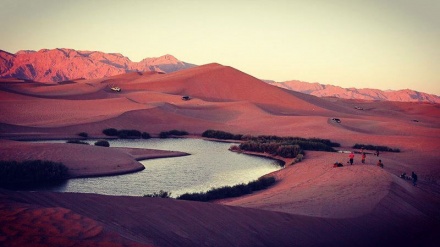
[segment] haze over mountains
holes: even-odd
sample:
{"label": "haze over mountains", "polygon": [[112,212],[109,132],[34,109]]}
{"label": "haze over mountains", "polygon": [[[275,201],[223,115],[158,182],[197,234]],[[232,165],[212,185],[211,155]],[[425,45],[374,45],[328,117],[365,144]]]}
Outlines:
{"label": "haze over mountains", "polygon": [[[171,55],[166,55],[156,58],[146,58],[139,62],[133,62],[128,58],[120,54],[114,53],[106,53],[98,51],[79,51],[72,49],[62,49],[44,49],[37,51],[27,51],[23,50],[13,54],[0,50],[0,78],[14,78],[27,79],[42,82],[57,82],[81,78],[92,79],[107,77],[137,71],[143,72],[148,71],[152,71],[168,73],[197,66],[177,59]],[[415,91],[410,89],[394,91],[384,91],[377,89],[366,89],[346,88],[330,85],[326,85],[293,80],[284,82],[264,81],[272,85],[295,91],[320,97],[335,97],[349,99],[376,100],[414,102],[423,102],[440,103],[440,97],[435,95]]]}

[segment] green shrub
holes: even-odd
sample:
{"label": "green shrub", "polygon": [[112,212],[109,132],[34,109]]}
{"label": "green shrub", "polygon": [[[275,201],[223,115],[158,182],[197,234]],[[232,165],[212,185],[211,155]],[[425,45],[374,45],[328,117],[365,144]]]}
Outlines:
{"label": "green shrub", "polygon": [[171,131],[166,131],[160,132],[159,137],[162,138],[168,138],[170,136],[179,136],[188,135],[189,133],[185,131],[181,130],[169,130]]}
{"label": "green shrub", "polygon": [[118,130],[114,128],[108,128],[106,129],[105,129],[101,132],[104,134],[108,136],[117,136],[118,134]]}
{"label": "green shrub", "polygon": [[241,140],[243,136],[242,134],[235,135],[231,133],[226,132],[217,130],[207,130],[202,133],[202,137],[211,138],[221,139],[226,140]]}
{"label": "green shrub", "polygon": [[[202,136],[208,138],[240,140],[245,141],[240,145],[240,149],[255,152],[266,152],[275,155],[279,152],[283,153],[282,157],[296,157],[297,153],[292,146],[298,145],[300,149],[298,153],[303,153],[303,150],[326,151],[333,152],[337,151],[332,147],[340,147],[340,144],[332,142],[328,139],[312,138],[307,139],[298,137],[284,137],[264,135],[257,136],[245,135],[239,135],[217,130],[207,130],[201,134]],[[280,148],[280,146],[291,146],[287,148],[285,147]]]}
{"label": "green shrub", "polygon": [[303,152],[300,146],[295,144],[296,145],[285,145],[282,143],[260,143],[252,141],[248,141],[240,144],[239,147],[241,150],[254,152],[267,153],[274,155],[280,156],[286,158],[292,158]]}
{"label": "green shrub", "polygon": [[356,149],[360,149],[364,148],[366,150],[372,150],[376,151],[376,150],[380,151],[395,152],[400,152],[400,149],[396,148],[393,148],[395,149],[385,146],[378,146],[367,144],[369,145],[363,144],[356,144],[352,147]]}
{"label": "green shrub", "polygon": [[104,140],[99,140],[94,143],[95,146],[110,147],[110,143],[108,141]]}
{"label": "green shrub", "polygon": [[124,130],[118,130],[117,132],[117,136],[122,139],[140,139],[142,135],[142,133],[140,131],[136,130],[128,130],[122,129]]}
{"label": "green shrub", "polygon": [[86,138],[88,137],[88,133],[84,132],[80,132],[79,134],[78,132],[78,136]]}
{"label": "green shrub", "polygon": [[227,198],[236,197],[252,193],[252,192],[260,190],[265,189],[274,184],[276,181],[274,177],[262,177],[257,180],[250,182],[247,184],[240,184],[233,186],[226,186],[218,188],[214,188],[206,192],[194,193],[186,193],[181,195],[176,199],[182,200],[201,201],[205,201],[203,202],[209,201]]}
{"label": "green shrub", "polygon": [[53,181],[64,180],[68,178],[68,168],[64,164],[56,162],[49,161],[35,160],[31,160],[27,161],[20,162],[14,161],[0,161],[0,184],[12,184],[29,183],[33,183]]}
{"label": "green shrub", "polygon": [[143,196],[146,197],[152,197],[165,198],[169,198],[171,197],[171,193],[169,192],[165,192],[167,191],[160,190],[159,192],[155,192],[152,194],[147,194]]}
{"label": "green shrub", "polygon": [[141,136],[143,140],[144,139],[150,139],[151,137],[151,135],[149,133],[145,132],[143,132]]}
{"label": "green shrub", "polygon": [[79,140],[69,140],[67,141],[66,142],[66,143],[77,144],[89,145],[89,143]]}

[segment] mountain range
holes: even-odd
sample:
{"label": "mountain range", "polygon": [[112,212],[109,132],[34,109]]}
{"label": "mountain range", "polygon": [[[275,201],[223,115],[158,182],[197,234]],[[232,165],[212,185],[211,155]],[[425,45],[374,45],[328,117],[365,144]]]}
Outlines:
{"label": "mountain range", "polygon": [[412,102],[421,102],[440,103],[440,97],[436,95],[424,93],[409,89],[399,90],[387,90],[385,91],[377,89],[361,88],[363,89],[351,88],[344,88],[332,85],[326,85],[318,83],[312,83],[295,80],[283,82],[266,81],[265,82],[275,86],[319,97],[334,97],[348,99],[373,100],[389,101]]}
{"label": "mountain range", "polygon": [[196,66],[194,65],[180,61],[171,55],[166,55],[156,58],[146,58],[138,62],[132,62],[129,58],[117,53],[106,53],[98,51],[83,51],[62,48],[64,49],[44,49],[36,51],[23,50],[13,54],[0,50],[0,78],[11,78],[28,79],[41,82],[57,82],[81,78],[88,79],[102,78],[131,72],[146,71],[153,71],[167,73]]}
{"label": "mountain range", "polygon": [[[166,55],[155,58],[146,58],[138,62],[132,62],[129,58],[117,53],[106,53],[98,51],[84,51],[62,48],[55,49],[43,49],[38,51],[22,50],[14,54],[0,50],[0,78],[14,78],[27,79],[42,82],[58,82],[82,78],[87,79],[93,79],[107,77],[132,72],[138,72],[153,71],[163,73],[169,73],[188,68],[195,67],[196,65],[181,61],[171,55]],[[318,83],[310,83],[296,80],[281,82],[277,82],[265,80],[266,83],[283,88],[320,97],[335,97],[349,99],[392,101],[440,103],[440,97],[435,95],[429,94],[408,89],[395,91],[385,91],[377,89],[366,89],[346,88],[330,85],[325,85]]]}

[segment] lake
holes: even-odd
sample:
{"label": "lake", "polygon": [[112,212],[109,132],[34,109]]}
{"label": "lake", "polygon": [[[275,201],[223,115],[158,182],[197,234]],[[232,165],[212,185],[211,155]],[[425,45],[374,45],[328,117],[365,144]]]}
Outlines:
{"label": "lake", "polygon": [[[110,140],[110,147],[129,147],[179,151],[192,154],[188,156],[156,159],[140,161],[146,168],[142,171],[123,175],[100,177],[71,179],[57,186],[39,188],[35,190],[66,192],[96,193],[110,195],[121,195],[140,196],[157,192],[161,190],[171,192],[171,196],[175,197],[188,192],[197,192],[206,191],[215,187],[230,186],[255,180],[261,176],[280,169],[281,167],[277,161],[271,159],[235,153],[228,150],[232,143],[217,142],[198,139],[178,138],[160,139],[154,138],[146,140]],[[92,145],[95,141],[89,141]]]}

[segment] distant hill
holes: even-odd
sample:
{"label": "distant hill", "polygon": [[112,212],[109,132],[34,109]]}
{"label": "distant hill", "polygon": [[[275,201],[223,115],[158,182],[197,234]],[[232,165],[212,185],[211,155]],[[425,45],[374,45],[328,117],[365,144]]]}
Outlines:
{"label": "distant hill", "polygon": [[166,55],[156,58],[146,58],[139,62],[132,62],[129,58],[117,53],[106,53],[98,51],[80,51],[72,49],[44,49],[37,51],[33,51],[23,50],[13,54],[0,50],[0,78],[13,78],[28,79],[43,82],[57,82],[79,78],[92,79],[106,77],[136,71],[155,71],[168,73],[196,66],[194,65],[180,61],[171,55]]}
{"label": "distant hill", "polygon": [[440,97],[436,95],[419,92],[409,89],[393,91],[390,90],[384,91],[377,89],[366,89],[346,88],[330,85],[325,85],[318,83],[311,83],[295,80],[283,82],[266,81],[266,83],[290,90],[312,95],[319,97],[333,97],[349,99],[377,100],[388,101],[415,102],[423,102],[440,103]]}

